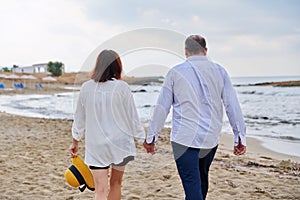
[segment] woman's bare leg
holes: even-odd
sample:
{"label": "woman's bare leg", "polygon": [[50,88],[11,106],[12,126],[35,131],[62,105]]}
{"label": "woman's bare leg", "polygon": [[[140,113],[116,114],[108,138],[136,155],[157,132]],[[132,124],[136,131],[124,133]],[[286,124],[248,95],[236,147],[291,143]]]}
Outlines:
{"label": "woman's bare leg", "polygon": [[121,200],[121,192],[122,180],[125,169],[125,166],[112,166],[110,180],[110,190],[108,196],[108,200]]}
{"label": "woman's bare leg", "polygon": [[95,187],[95,200],[107,200],[108,192],[108,170],[110,169],[93,169],[91,171],[93,175]]}

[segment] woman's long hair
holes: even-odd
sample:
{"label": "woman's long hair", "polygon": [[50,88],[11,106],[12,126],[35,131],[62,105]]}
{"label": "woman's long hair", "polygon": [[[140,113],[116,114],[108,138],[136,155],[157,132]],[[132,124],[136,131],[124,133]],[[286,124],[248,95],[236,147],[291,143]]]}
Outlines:
{"label": "woman's long hair", "polygon": [[104,50],[98,55],[95,66],[93,70],[90,75],[92,79],[96,82],[105,82],[114,78],[117,79],[121,79],[122,67],[122,65],[121,60],[119,56],[115,51],[111,50]]}

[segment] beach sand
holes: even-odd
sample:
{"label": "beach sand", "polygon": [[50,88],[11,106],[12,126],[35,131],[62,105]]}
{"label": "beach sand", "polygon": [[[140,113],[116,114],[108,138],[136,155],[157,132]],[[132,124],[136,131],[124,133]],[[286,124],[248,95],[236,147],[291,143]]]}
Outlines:
{"label": "beach sand", "polygon": [[[44,119],[16,116],[0,112],[0,119],[1,123],[0,130],[0,199],[10,200],[27,199],[33,200],[38,199],[60,200],[83,199],[93,199],[93,192],[88,190],[82,193],[77,189],[72,188],[65,182],[64,173],[71,163],[68,148],[71,143],[71,120]],[[262,199],[300,199],[300,158],[276,153],[262,147],[259,141],[248,137],[248,153],[243,156],[234,156],[231,151],[233,138],[232,134],[222,134],[218,150],[210,171],[210,185],[207,200]],[[184,199],[184,195],[180,180],[173,160],[169,137],[169,129],[164,129],[161,134],[157,146],[157,153],[153,155],[146,154],[142,148],[142,144],[138,144],[136,160],[127,165],[122,188],[122,199],[127,200],[159,200]],[[84,143],[80,142],[79,154],[83,156],[84,152]]]}

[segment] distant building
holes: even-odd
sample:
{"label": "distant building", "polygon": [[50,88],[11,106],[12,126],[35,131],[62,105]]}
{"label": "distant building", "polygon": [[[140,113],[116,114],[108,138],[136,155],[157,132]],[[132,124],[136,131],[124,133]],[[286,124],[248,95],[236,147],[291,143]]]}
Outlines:
{"label": "distant building", "polygon": [[49,73],[47,67],[48,69],[47,63],[43,63],[39,64],[34,64],[32,67],[34,68],[34,72],[32,73]]}
{"label": "distant building", "polygon": [[[34,64],[31,66],[26,66],[22,67],[12,68],[12,72],[21,73],[36,73],[47,74],[51,72],[48,72],[48,68],[47,64],[49,63],[41,63],[39,64]],[[62,72],[66,71],[64,69],[64,64],[62,67]]]}

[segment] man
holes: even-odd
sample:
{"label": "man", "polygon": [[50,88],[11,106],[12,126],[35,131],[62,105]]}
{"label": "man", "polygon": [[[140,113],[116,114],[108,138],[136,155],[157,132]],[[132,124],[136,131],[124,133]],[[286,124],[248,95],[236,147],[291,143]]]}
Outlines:
{"label": "man", "polygon": [[206,42],[204,38],[198,35],[190,35],[185,42],[185,53],[187,60],[171,69],[167,75],[159,96],[157,102],[148,130],[148,135],[144,143],[144,146],[148,153],[155,153],[155,145],[159,133],[163,127],[171,106],[173,107],[171,141],[177,168],[179,174],[185,191],[186,200],[201,200],[206,198],[208,187],[208,172],[218,146],[223,117],[223,105],[224,105],[229,121],[234,133],[234,155],[243,155],[246,151],[246,129],[239,103],[234,89],[231,83],[229,76],[223,67],[208,60],[206,56],[207,53]]}

